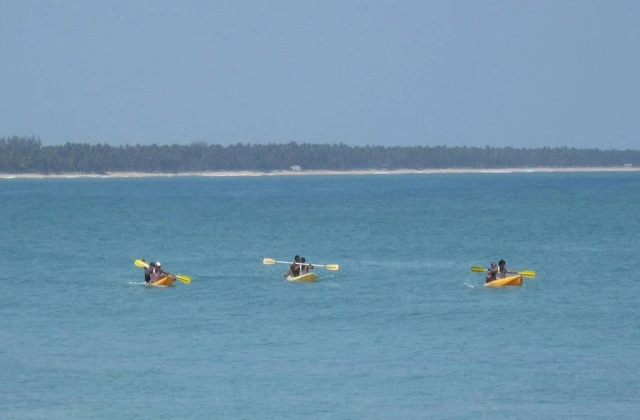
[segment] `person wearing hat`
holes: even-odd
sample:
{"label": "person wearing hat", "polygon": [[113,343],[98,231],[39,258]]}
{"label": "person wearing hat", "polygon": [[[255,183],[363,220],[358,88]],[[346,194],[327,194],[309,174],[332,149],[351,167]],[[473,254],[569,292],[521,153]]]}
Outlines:
{"label": "person wearing hat", "polygon": [[166,273],[162,270],[160,262],[152,262],[150,265],[150,282],[154,282],[158,280],[163,277]]}

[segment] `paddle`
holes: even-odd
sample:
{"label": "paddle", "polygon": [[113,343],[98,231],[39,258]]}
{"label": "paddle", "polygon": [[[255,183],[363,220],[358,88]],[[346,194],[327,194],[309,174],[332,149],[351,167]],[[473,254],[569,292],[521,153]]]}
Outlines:
{"label": "paddle", "polygon": [[169,273],[165,273],[174,276],[181,281],[186,284],[190,284],[191,280],[192,279],[188,276],[182,275],[180,274],[176,275]]}
{"label": "paddle", "polygon": [[[312,265],[315,267],[323,267],[328,270],[333,271],[338,271],[339,269],[339,265],[337,264],[331,264],[323,265],[307,263],[295,263],[295,264],[304,265]],[[279,261],[270,258],[266,258],[263,260],[263,264],[268,265],[277,264],[275,263],[284,264],[290,264],[288,265],[294,264],[294,263],[295,262]]]}
{"label": "paddle", "polygon": [[[180,274],[176,275],[166,272],[164,273],[175,277],[181,281],[186,284],[188,284],[191,282],[191,278],[188,276],[182,275]],[[148,264],[145,262],[139,259],[138,259],[134,261],[135,265],[141,268],[148,268]]]}
{"label": "paddle", "polygon": [[[532,270],[526,270],[516,273],[527,277],[533,278],[536,276],[536,272]],[[477,272],[486,272],[487,270],[486,268],[479,266],[472,266],[470,271]]]}
{"label": "paddle", "polygon": [[148,268],[148,264],[145,262],[141,260],[138,259],[134,261],[134,263],[135,265],[141,268]]}

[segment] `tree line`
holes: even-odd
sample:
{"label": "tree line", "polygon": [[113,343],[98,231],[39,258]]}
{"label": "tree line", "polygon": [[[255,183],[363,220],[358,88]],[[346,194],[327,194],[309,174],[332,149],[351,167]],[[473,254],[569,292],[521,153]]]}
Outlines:
{"label": "tree line", "polygon": [[405,169],[434,169],[457,168],[486,169],[552,167],[617,167],[630,164],[634,166],[640,166],[640,150],[610,150],[569,148],[565,147],[521,148],[422,146],[350,146],[343,144],[315,144],[291,142],[284,144],[237,144],[226,146],[196,142],[186,145],[128,145],[112,146],[105,144],[67,143],[63,145],[43,146],[39,137],[0,137],[0,173],[39,173],[43,174],[64,173],[148,172],[167,173],[218,171],[266,171],[285,170],[295,166],[310,170]]}

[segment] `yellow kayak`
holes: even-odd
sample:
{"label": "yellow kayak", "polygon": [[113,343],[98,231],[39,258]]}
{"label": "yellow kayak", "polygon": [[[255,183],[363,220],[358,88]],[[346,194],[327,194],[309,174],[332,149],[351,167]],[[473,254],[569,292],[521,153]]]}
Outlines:
{"label": "yellow kayak", "polygon": [[286,279],[289,281],[296,282],[316,282],[317,280],[317,275],[314,273],[306,273],[296,277],[293,277],[289,275]]}
{"label": "yellow kayak", "polygon": [[153,282],[149,282],[148,285],[152,286],[163,287],[167,287],[172,286],[176,279],[176,277],[171,275],[167,275]]}
{"label": "yellow kayak", "polygon": [[497,279],[488,283],[485,283],[485,287],[492,287],[515,286],[520,286],[523,284],[523,280],[522,275],[517,275],[515,276],[506,277],[501,279]]}

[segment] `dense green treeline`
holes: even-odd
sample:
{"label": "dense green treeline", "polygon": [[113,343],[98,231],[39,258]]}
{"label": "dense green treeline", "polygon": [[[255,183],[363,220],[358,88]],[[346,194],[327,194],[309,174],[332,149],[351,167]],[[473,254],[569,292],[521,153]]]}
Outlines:
{"label": "dense green treeline", "polygon": [[504,168],[547,167],[611,167],[629,164],[640,167],[640,150],[611,150],[563,148],[540,148],[534,149],[427,146],[405,147],[363,146],[349,146],[342,144],[317,144],[297,143],[256,145],[240,144],[225,146],[197,142],[187,145],[112,146],[101,144],[96,145],[73,143],[55,146],[43,146],[38,137],[14,137],[0,138],[0,173],[68,173],[72,172],[95,173],[136,171],[141,172],[165,172],[169,173],[211,171],[232,171],[236,170],[259,171],[284,170],[296,164],[304,169],[328,170],[378,169]]}

